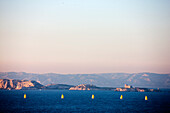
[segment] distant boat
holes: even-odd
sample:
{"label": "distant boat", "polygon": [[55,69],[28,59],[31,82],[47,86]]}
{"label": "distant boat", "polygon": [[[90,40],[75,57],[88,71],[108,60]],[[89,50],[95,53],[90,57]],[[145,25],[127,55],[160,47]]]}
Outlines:
{"label": "distant boat", "polygon": [[122,96],[121,94],[120,99],[123,99],[123,95]]}
{"label": "distant boat", "polygon": [[148,100],[147,96],[145,96],[145,100]]}

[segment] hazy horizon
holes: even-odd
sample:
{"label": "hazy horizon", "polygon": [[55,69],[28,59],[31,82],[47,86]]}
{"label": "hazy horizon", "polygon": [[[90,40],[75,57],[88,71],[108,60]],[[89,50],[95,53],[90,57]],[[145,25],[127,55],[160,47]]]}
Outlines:
{"label": "hazy horizon", "polygon": [[[47,73],[61,74],[65,75],[68,74],[74,74],[72,75],[77,74],[110,74],[109,73],[105,72],[106,73],[64,73],[50,72],[41,72],[43,73],[39,72],[29,72],[15,71],[7,71],[9,72],[5,71],[0,71],[0,73],[14,73],[12,72],[17,73],[28,73],[41,74],[49,74]],[[116,73],[114,74],[119,73],[135,74],[146,73],[162,74],[170,74],[170,73],[162,73],[148,72],[134,72],[130,73],[126,72],[113,72],[111,73],[110,73],[111,74],[114,73],[112,74]]]}
{"label": "hazy horizon", "polygon": [[138,73],[142,72],[161,73],[170,73],[170,31],[169,33],[170,25],[170,0],[141,0],[143,1],[132,0],[128,1],[124,0],[116,0],[112,1],[108,0],[103,1],[93,0],[86,0],[82,1],[76,0],[52,0],[48,1],[42,0],[17,0],[11,1],[5,0],[1,0],[0,5],[0,72],[18,72],[41,73],[70,73],[74,74],[99,73]]}

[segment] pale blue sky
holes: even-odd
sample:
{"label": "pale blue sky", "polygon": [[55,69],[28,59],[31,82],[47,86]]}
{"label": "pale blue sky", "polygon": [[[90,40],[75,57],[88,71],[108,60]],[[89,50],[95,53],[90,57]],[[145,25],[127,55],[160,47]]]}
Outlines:
{"label": "pale blue sky", "polygon": [[170,0],[0,0],[0,71],[21,71],[43,73],[47,72],[66,73],[90,73],[123,72],[144,72],[170,73],[170,4]]}

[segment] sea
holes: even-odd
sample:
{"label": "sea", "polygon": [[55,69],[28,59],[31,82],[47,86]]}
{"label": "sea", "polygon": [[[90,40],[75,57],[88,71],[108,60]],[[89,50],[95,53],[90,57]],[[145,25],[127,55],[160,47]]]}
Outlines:
{"label": "sea", "polygon": [[[126,92],[104,91],[81,91],[59,90],[0,90],[0,113],[170,113],[170,93],[169,91],[159,92]],[[65,95],[63,99],[61,99],[61,94]],[[147,96],[148,100],[145,100],[145,96]],[[121,100],[120,97],[122,94],[123,98]],[[24,94],[26,94],[26,98],[24,98]],[[94,99],[92,99],[92,95],[94,95]]]}

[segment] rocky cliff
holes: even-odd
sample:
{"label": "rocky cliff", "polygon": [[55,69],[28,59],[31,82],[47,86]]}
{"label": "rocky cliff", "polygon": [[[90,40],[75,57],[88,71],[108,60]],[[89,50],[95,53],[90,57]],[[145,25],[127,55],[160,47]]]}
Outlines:
{"label": "rocky cliff", "polygon": [[20,80],[6,79],[0,79],[0,89],[9,89],[7,90],[13,89],[17,90],[24,89],[40,89],[44,86],[39,83],[35,81],[27,80]]}
{"label": "rocky cliff", "polygon": [[75,86],[70,88],[69,90],[95,90],[96,89],[97,90],[99,88],[94,85],[84,84],[80,84],[82,85]]}

